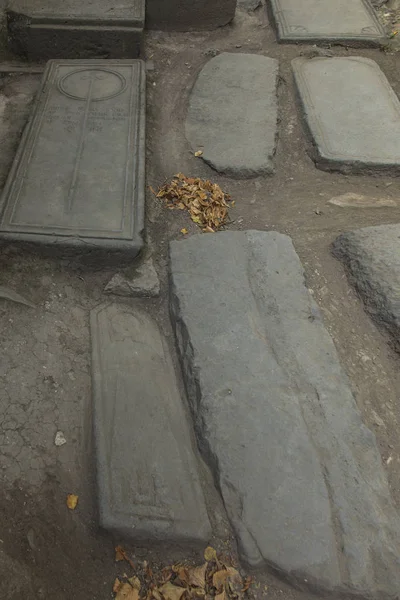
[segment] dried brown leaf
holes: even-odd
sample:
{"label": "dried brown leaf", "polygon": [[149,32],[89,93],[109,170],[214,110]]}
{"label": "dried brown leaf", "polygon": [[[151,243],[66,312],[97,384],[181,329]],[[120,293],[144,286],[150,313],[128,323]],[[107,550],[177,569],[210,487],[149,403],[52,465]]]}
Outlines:
{"label": "dried brown leaf", "polygon": [[159,592],[163,595],[164,600],[180,600],[182,596],[185,591],[185,588],[176,586],[171,583],[172,582],[168,582],[159,588]]}
{"label": "dried brown leaf", "polygon": [[204,589],[206,584],[206,575],[207,563],[205,563],[201,566],[197,567],[191,567],[187,569],[188,573],[188,582],[190,586],[200,587]]}
{"label": "dried brown leaf", "polygon": [[125,551],[122,546],[118,545],[115,549],[115,560],[116,562],[124,560],[133,568],[131,569],[135,569],[135,566],[133,562],[129,557]]}
{"label": "dried brown leaf", "polygon": [[229,598],[224,588],[223,591],[215,596],[215,600],[229,600]]}
{"label": "dried brown leaf", "polygon": [[119,587],[115,600],[139,600],[139,591],[138,589],[133,587],[128,583],[124,583]]}
{"label": "dried brown leaf", "polygon": [[122,582],[118,579],[120,578],[116,578],[113,585],[113,592],[116,593],[117,593],[121,586],[122,586]]}
{"label": "dried brown leaf", "polygon": [[220,592],[229,574],[229,572],[225,569],[217,571],[213,575],[213,586],[216,588],[217,592]]}

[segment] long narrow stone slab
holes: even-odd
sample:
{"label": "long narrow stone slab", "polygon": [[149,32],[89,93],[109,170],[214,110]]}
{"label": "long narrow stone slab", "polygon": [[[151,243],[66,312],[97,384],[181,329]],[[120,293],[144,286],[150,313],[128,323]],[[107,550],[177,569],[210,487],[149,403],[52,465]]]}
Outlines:
{"label": "long narrow stone slab", "polygon": [[32,60],[45,60],[59,58],[69,59],[96,58],[135,58],[139,56],[145,18],[145,0],[131,0],[123,5],[117,5],[110,0],[96,0],[96,2],[82,2],[78,0],[36,0],[11,0],[7,7],[8,38],[13,51]]}
{"label": "long narrow stone slab", "polygon": [[195,417],[200,444],[220,486],[225,506],[237,536],[241,557],[253,566],[271,565],[287,575],[319,589],[356,592],[375,600],[395,597],[400,587],[400,523],[391,496],[374,435],[363,424],[347,379],[340,366],[335,346],[324,326],[317,305],[305,286],[303,268],[289,238],[276,232],[246,231],[194,236],[187,240],[171,243],[171,313],[175,326],[187,389]]}
{"label": "long narrow stone slab", "polygon": [[317,43],[326,42],[360,46],[380,45],[385,39],[385,34],[371,5],[368,0],[300,0],[269,0],[278,33],[278,41],[286,43],[290,42]]}
{"label": "long narrow stone slab", "polygon": [[298,58],[291,62],[306,121],[313,142],[312,155],[318,168],[329,170],[339,170],[345,172],[358,172],[375,170],[399,172],[400,162],[400,102],[380,68],[374,61],[361,57],[308,58]]}
{"label": "long narrow stone slab", "polygon": [[177,31],[200,30],[208,30],[220,27],[228,24],[235,17],[236,0],[146,0],[146,27],[152,29],[173,30]]}
{"label": "long narrow stone slab", "polygon": [[51,246],[52,250],[73,251],[100,257],[104,260],[113,260],[125,256],[132,259],[143,246],[142,234],[144,223],[145,73],[142,61],[103,61],[81,60],[77,61],[49,61],[32,117],[26,129],[3,193],[0,208],[0,239],[33,244],[39,247]]}
{"label": "long narrow stone slab", "polygon": [[93,405],[100,525],[116,534],[130,537],[137,542],[170,541],[207,543],[211,533],[190,432],[167,346],[156,323],[141,309],[109,303],[91,311]]}
{"label": "long narrow stone slab", "polygon": [[400,351],[400,225],[384,225],[376,227],[369,227],[345,233],[338,237],[333,244],[334,255],[343,261],[347,268],[352,282],[362,297],[369,312],[378,323],[385,326],[393,336],[396,348]]}
{"label": "long narrow stone slab", "polygon": [[186,124],[186,134],[194,152],[199,149],[203,151],[202,158],[212,167],[218,171],[234,177],[241,178],[274,173],[273,158],[275,153],[277,132],[277,97],[276,92],[278,72],[278,61],[264,56],[238,53],[223,53],[208,62],[200,73],[191,94]]}

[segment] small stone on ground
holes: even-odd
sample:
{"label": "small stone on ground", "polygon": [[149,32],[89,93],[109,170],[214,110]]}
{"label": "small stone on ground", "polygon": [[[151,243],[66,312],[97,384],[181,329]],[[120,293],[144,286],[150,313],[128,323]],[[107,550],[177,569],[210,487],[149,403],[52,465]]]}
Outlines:
{"label": "small stone on ground", "polygon": [[128,297],[130,296],[145,297],[157,297],[160,292],[160,284],[158,276],[154,266],[153,260],[150,258],[137,267],[132,275],[118,273],[112,277],[105,287],[104,291],[105,293]]}
{"label": "small stone on ground", "polygon": [[375,62],[367,58],[354,56],[350,57],[316,58],[309,60],[300,57],[293,60],[292,64],[304,114],[313,141],[312,154],[317,166],[322,169],[356,173],[371,170],[391,171],[398,173],[400,169],[400,103],[384,74]]}
{"label": "small stone on ground", "polygon": [[193,443],[169,351],[156,323],[139,307],[110,304],[91,310],[93,405],[100,525],[113,533],[129,537],[135,541],[164,541],[190,544],[207,542],[211,534]]}
{"label": "small stone on ground", "polygon": [[382,43],[385,38],[384,32],[368,0],[317,0],[271,0],[271,6],[278,31],[278,40],[284,42],[326,42],[354,44],[367,46]]}
{"label": "small stone on ground", "polygon": [[278,61],[264,56],[238,53],[223,53],[208,62],[200,73],[191,94],[186,126],[186,136],[194,151],[203,150],[201,158],[217,171],[236,178],[254,177],[258,175],[274,173],[273,158],[275,153],[277,130],[277,91]]}
{"label": "small stone on ground", "polygon": [[400,588],[400,522],[394,507],[374,435],[363,424],[346,376],[340,366],[335,346],[323,324],[317,305],[305,286],[303,268],[289,238],[276,232],[245,231],[196,236],[170,245],[171,263],[171,313],[175,325],[185,379],[201,447],[219,484],[227,512],[236,534],[242,559],[253,566],[273,565],[287,576],[332,591],[347,590],[373,598],[394,597]]}
{"label": "small stone on ground", "polygon": [[396,201],[390,198],[379,197],[379,198],[364,195],[350,192],[337,196],[330,198],[329,203],[340,207],[357,208],[369,208],[392,207],[398,206],[397,205]]}
{"label": "small stone on ground", "polygon": [[347,268],[352,281],[363,299],[368,311],[378,323],[385,326],[393,337],[396,348],[400,351],[400,225],[383,225],[375,227],[369,227],[342,234],[335,241],[333,247],[334,255],[341,259]]}

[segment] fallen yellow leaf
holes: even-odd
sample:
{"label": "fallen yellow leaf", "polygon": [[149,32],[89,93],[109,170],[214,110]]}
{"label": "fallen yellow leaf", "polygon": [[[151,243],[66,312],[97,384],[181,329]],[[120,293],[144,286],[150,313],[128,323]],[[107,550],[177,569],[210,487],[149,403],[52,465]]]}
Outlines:
{"label": "fallen yellow leaf", "polygon": [[185,591],[185,588],[176,586],[171,583],[172,582],[168,582],[159,588],[159,590],[161,593],[165,600],[180,600],[181,597]]}
{"label": "fallen yellow leaf", "polygon": [[181,232],[183,235],[187,235],[188,234],[188,230],[185,228],[183,228],[182,227]]}
{"label": "fallen yellow leaf", "polygon": [[68,508],[71,510],[75,510],[76,507],[78,503],[78,496],[73,494],[68,494],[67,497],[66,503]]}
{"label": "fallen yellow leaf", "polygon": [[206,548],[204,553],[204,557],[206,561],[209,561],[213,560],[217,558],[217,554],[215,549],[212,547],[210,546]]}
{"label": "fallen yellow leaf", "polygon": [[213,585],[216,589],[218,593],[219,592],[223,586],[229,574],[229,573],[226,569],[215,572],[213,576]]}
{"label": "fallen yellow leaf", "polygon": [[203,151],[201,150],[199,150],[194,153],[195,157],[199,157],[203,155]]}

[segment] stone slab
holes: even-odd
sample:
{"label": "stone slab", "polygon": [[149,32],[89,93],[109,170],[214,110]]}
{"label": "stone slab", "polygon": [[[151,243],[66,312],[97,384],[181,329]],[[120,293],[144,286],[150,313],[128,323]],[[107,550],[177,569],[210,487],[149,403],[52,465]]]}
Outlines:
{"label": "stone slab", "polygon": [[289,238],[276,232],[245,231],[196,236],[170,245],[171,309],[189,398],[192,406],[199,443],[219,485],[227,512],[236,534],[242,559],[254,567],[272,566],[290,578],[319,590],[350,591],[375,600],[394,597],[400,588],[400,523],[391,496],[374,435],[363,424],[346,376],[340,366],[335,346],[323,324],[319,309],[305,285],[303,268]]}
{"label": "stone slab", "polygon": [[143,247],[144,207],[145,73],[142,61],[49,61],[30,122],[26,128],[4,190],[0,206],[0,239],[59,250],[64,254],[70,250],[91,256],[101,255],[102,260],[112,260],[121,257],[134,257]]}
{"label": "stone slab", "polygon": [[393,337],[396,347],[400,352],[400,224],[364,228],[345,233],[338,237],[333,244],[333,253],[346,265],[352,282],[362,297],[369,312],[378,323],[386,327]]}
{"label": "stone slab", "polygon": [[275,153],[277,133],[277,93],[278,61],[264,56],[240,53],[223,53],[210,60],[201,71],[191,93],[186,123],[186,136],[194,151],[203,150],[202,159],[219,172],[238,178],[243,178],[274,173],[273,158]]}
{"label": "stone slab", "polygon": [[380,68],[374,61],[361,57],[335,57],[307,59],[298,58],[291,62],[306,122],[312,141],[312,156],[318,168],[353,173],[377,170],[396,173],[400,172],[400,102]]}
{"label": "stone slab", "polygon": [[380,45],[386,38],[384,32],[372,7],[368,0],[309,0],[269,0],[273,16],[277,29],[279,42],[296,42],[313,43],[326,42],[360,46]]}
{"label": "stone slab", "polygon": [[182,402],[168,348],[155,322],[140,308],[107,303],[91,311],[93,406],[100,525],[116,534],[132,538],[136,542],[170,541],[208,543],[211,532],[189,426]]}
{"label": "stone slab", "polygon": [[14,52],[31,60],[45,60],[59,58],[68,59],[97,58],[134,58],[139,57],[145,17],[145,0],[132,0],[124,5],[117,5],[109,0],[100,0],[96,2],[80,2],[76,0],[44,0],[39,3],[35,0],[10,0],[7,9],[7,20],[10,46]]}
{"label": "stone slab", "polygon": [[182,31],[195,30],[211,30],[226,25],[234,19],[236,7],[236,0],[146,0],[146,28],[154,29]]}

